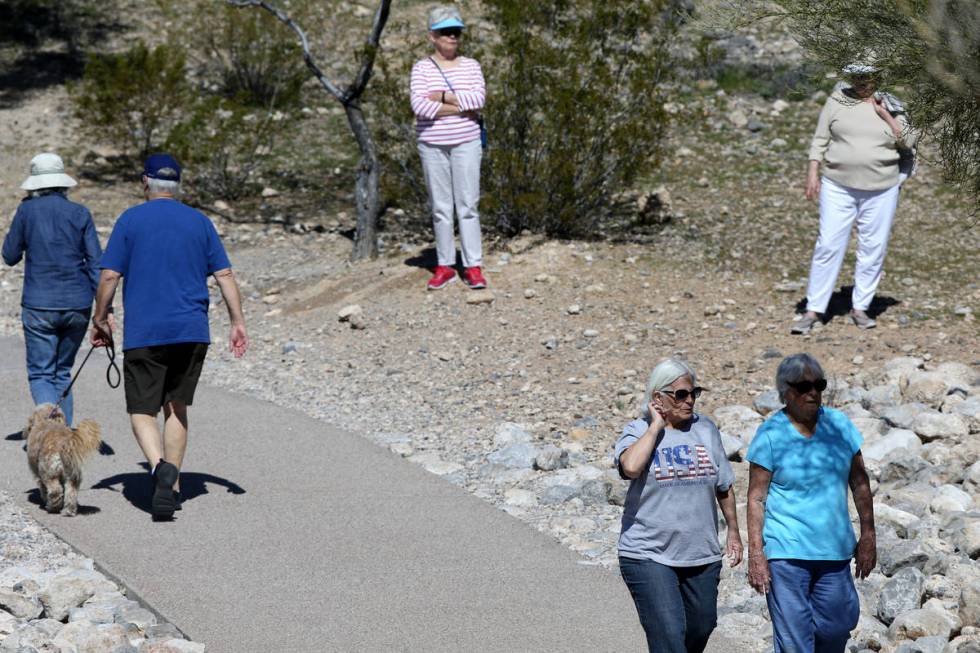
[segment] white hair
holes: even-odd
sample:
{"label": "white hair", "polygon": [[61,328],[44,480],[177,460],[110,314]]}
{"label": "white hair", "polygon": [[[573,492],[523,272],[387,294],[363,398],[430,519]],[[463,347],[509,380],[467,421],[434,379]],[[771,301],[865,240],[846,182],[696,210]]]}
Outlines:
{"label": "white hair", "polygon": [[148,189],[151,194],[167,194],[176,196],[180,194],[180,182],[178,181],[157,179],[147,176],[146,181]]}
{"label": "white hair", "polygon": [[696,384],[696,374],[690,366],[677,359],[669,358],[660,362],[652,371],[648,380],[641,409],[643,417],[650,417],[649,406],[653,393],[664,390],[678,379],[686,376],[691,379],[692,384]]}

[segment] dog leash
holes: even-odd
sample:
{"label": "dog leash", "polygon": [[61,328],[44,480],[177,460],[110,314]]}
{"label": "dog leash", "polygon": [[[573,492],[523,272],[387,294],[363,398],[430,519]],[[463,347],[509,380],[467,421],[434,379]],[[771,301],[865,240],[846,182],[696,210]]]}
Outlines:
{"label": "dog leash", "polygon": [[114,389],[119,387],[121,380],[121,375],[118,367],[115,361],[115,352],[114,343],[110,341],[110,343],[105,345],[99,345],[91,347],[78,369],[52,410],[49,417],[53,417],[70,392],[79,375],[92,354],[98,348],[105,347],[109,363],[106,372],[106,380],[110,388]]}

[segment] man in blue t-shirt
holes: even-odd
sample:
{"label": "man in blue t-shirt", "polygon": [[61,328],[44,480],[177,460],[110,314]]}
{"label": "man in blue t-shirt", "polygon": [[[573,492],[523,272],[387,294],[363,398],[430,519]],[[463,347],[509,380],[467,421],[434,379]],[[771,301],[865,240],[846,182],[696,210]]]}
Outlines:
{"label": "man in blue t-shirt", "polygon": [[[113,326],[107,318],[119,280],[123,278],[124,334],[124,372],[126,403],[135,436],[152,469],[154,487],[152,507],[153,519],[168,519],[180,508],[179,473],[187,443],[187,408],[191,404],[210,340],[208,320],[209,293],[206,279],[213,274],[227,307],[231,323],[230,346],[235,357],[244,356],[248,343],[239,290],[221,240],[208,217],[179,201],[181,167],[171,155],[157,154],[146,159],[142,179],[145,202],[124,212],[117,220],[100,264],[102,269],[93,318],[92,344],[101,345],[111,343]],[[163,407],[165,421],[162,436],[157,424],[157,415]]]}

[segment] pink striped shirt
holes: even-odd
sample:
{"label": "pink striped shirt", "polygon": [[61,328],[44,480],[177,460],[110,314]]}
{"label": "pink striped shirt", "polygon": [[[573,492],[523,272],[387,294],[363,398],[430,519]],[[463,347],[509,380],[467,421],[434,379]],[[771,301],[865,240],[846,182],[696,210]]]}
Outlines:
{"label": "pink striped shirt", "polygon": [[417,118],[416,129],[417,139],[422,142],[440,145],[454,145],[468,142],[480,137],[479,125],[473,116],[460,114],[435,117],[442,104],[428,99],[429,93],[454,90],[462,111],[477,111],[484,106],[486,92],[484,79],[480,65],[475,59],[460,56],[455,67],[442,69],[452,86],[451,90],[435,63],[428,58],[420,59],[412,68],[410,88],[412,109]]}

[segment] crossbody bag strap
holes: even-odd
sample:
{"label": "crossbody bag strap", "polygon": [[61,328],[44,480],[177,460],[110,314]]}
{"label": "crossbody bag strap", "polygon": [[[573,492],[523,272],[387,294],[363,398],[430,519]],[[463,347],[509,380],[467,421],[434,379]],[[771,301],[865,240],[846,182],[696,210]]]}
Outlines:
{"label": "crossbody bag strap", "polygon": [[430,56],[428,58],[438,70],[446,82],[449,87],[450,91],[455,94],[456,92],[448,77],[443,70],[434,59]]}

